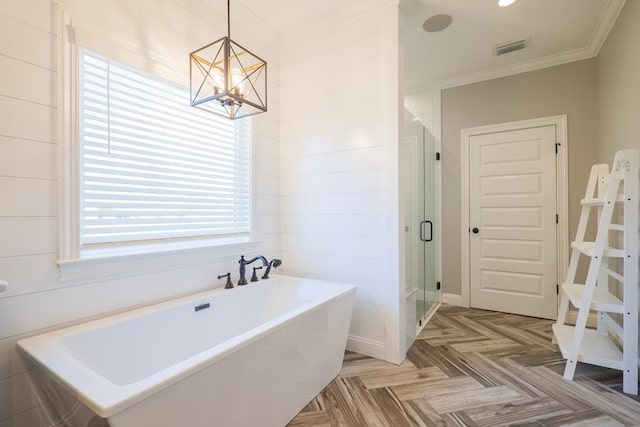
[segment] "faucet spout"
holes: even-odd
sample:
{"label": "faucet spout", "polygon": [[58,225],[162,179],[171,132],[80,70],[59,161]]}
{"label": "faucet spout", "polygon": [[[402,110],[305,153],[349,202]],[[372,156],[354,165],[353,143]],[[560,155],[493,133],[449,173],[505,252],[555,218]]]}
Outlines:
{"label": "faucet spout", "polygon": [[239,268],[240,277],[238,281],[238,286],[242,286],[248,284],[246,277],[246,266],[260,259],[262,262],[264,267],[269,267],[269,263],[265,257],[261,255],[259,255],[249,260],[245,260],[244,255],[242,255],[240,260],[238,261],[240,265]]}
{"label": "faucet spout", "polygon": [[[269,264],[267,260],[264,256],[260,255],[257,256],[248,261],[245,261],[245,265],[248,265],[254,262],[259,259],[262,260],[263,266],[263,267],[267,267]],[[242,259],[245,257],[241,257]]]}

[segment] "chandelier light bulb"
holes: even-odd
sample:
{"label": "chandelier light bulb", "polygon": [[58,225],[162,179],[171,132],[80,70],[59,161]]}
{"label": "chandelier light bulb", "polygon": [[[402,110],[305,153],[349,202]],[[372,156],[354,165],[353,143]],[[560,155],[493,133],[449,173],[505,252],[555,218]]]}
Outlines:
{"label": "chandelier light bulb", "polygon": [[506,7],[512,5],[517,0],[499,0],[498,3],[499,6],[502,7]]}
{"label": "chandelier light bulb", "polygon": [[242,72],[239,68],[233,68],[231,72],[231,84],[235,91],[238,96],[244,96],[245,90],[245,81],[244,76]]}
{"label": "chandelier light bulb", "polygon": [[216,68],[212,72],[212,78],[214,85],[214,94],[217,94],[223,91],[224,91],[224,77],[222,71]]}

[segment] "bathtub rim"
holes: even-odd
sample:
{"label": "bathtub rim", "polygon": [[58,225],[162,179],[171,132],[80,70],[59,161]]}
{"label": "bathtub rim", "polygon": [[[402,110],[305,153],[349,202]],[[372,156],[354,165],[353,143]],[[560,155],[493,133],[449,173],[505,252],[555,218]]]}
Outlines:
{"label": "bathtub rim", "polygon": [[[190,376],[196,374],[219,360],[230,355],[294,322],[299,316],[319,310],[335,301],[355,296],[356,285],[338,282],[283,275],[272,275],[273,279],[278,278],[300,280],[318,285],[327,284],[338,286],[335,293],[307,304],[303,304],[254,328],[248,330],[230,339],[156,372],[138,381],[123,385],[115,384],[75,358],[72,353],[61,341],[65,337],[74,336],[98,327],[108,326],[149,313],[184,304],[190,304],[228,290],[217,288],[141,307],[89,321],[83,322],[19,340],[16,345],[20,353],[37,369],[44,373],[51,376],[80,401],[98,415],[104,418],[111,417],[153,395]],[[235,288],[244,292],[248,288]]]}

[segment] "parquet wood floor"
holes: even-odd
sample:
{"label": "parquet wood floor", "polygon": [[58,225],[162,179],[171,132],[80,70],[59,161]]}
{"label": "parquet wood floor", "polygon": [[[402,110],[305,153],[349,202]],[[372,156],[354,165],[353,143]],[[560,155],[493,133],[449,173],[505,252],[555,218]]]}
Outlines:
{"label": "parquet wood floor", "polygon": [[443,305],[424,329],[408,352],[406,360],[398,366],[354,353],[347,353],[340,375],[291,421],[289,427],[310,426],[505,426],[640,426],[640,401],[634,396],[622,394],[622,376],[619,371],[583,364],[579,365],[574,382],[562,379],[565,362],[552,342],[551,321],[508,314]]}

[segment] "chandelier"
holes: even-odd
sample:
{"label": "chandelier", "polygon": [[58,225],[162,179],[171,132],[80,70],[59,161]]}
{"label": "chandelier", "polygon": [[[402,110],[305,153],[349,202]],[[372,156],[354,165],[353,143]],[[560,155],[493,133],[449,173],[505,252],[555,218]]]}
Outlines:
{"label": "chandelier", "polygon": [[235,42],[230,37],[230,0],[227,0],[227,35],[195,51],[190,53],[190,101],[191,105],[231,119],[235,119],[257,114],[267,111],[267,63],[263,60]]}

